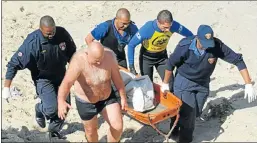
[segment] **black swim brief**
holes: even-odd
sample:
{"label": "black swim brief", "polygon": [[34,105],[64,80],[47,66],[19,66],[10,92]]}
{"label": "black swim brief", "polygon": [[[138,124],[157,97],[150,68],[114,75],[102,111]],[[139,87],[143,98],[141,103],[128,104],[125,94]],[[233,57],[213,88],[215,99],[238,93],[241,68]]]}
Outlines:
{"label": "black swim brief", "polygon": [[114,103],[118,103],[117,99],[113,90],[112,91],[109,97],[105,100],[100,101],[95,103],[90,103],[76,96],[75,95],[77,109],[80,117],[83,120],[88,120],[92,119],[92,118],[103,110],[106,106]]}

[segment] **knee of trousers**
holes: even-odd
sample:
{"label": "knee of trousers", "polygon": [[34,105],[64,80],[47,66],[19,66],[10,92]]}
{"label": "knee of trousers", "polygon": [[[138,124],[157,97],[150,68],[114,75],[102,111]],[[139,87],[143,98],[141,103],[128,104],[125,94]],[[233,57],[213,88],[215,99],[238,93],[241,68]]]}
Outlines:
{"label": "knee of trousers", "polygon": [[47,117],[52,118],[56,117],[58,114],[58,109],[57,105],[55,106],[43,107],[44,112]]}

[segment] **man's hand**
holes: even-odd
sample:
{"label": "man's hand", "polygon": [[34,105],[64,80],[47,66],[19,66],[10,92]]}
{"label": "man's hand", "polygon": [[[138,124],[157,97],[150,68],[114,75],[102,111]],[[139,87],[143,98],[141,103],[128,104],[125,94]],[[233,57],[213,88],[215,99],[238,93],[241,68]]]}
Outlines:
{"label": "man's hand", "polygon": [[69,104],[65,101],[58,101],[58,117],[63,120],[64,120],[67,114],[67,110],[68,108],[71,109],[72,108],[70,104]]}
{"label": "man's hand", "polygon": [[128,106],[126,98],[121,98],[121,106],[122,110],[126,110]]}
{"label": "man's hand", "polygon": [[130,65],[129,68],[130,72],[134,74],[135,75],[137,75],[137,73],[134,67],[134,65]]}
{"label": "man's hand", "polygon": [[7,100],[8,102],[8,98],[12,97],[11,96],[10,89],[9,87],[4,87],[2,93],[2,98]]}
{"label": "man's hand", "polygon": [[169,92],[169,84],[163,83],[161,85],[161,92],[166,93],[168,90]]}
{"label": "man's hand", "polygon": [[245,84],[245,94],[244,98],[246,99],[248,95],[248,103],[249,103],[255,100],[256,98],[257,100],[257,96],[254,91],[252,84]]}

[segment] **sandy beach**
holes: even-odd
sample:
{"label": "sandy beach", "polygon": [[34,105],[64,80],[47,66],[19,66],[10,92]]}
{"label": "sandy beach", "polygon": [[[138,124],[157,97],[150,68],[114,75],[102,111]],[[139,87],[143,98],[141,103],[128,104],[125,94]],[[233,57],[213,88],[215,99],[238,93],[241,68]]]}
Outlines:
{"label": "sandy beach", "polygon": [[[155,1],[47,1],[2,1],[2,83],[4,81],[7,63],[25,39],[27,35],[39,27],[39,21],[41,16],[50,15],[55,19],[56,24],[65,27],[74,39],[78,49],[85,47],[84,38],[96,25],[104,21],[114,18],[117,10],[122,7],[127,8],[130,12],[133,20],[139,28],[148,21],[156,18],[159,11],[163,9],[167,9],[171,11],[174,19],[191,30],[195,35],[199,24],[207,24],[212,26],[216,37],[220,39],[227,45],[238,53],[242,53],[253,81],[257,82],[257,58],[256,53],[257,13],[257,1],[221,1],[217,2],[211,1],[200,1],[196,2],[184,1],[163,1],[159,2]],[[203,121],[197,120],[194,135],[194,142],[210,141],[213,142],[250,142],[257,141],[257,101],[250,104],[244,98],[244,82],[236,67],[221,60],[220,59],[212,76],[210,95],[205,106],[203,116],[207,120]],[[35,118],[34,105],[39,101],[33,98],[36,94],[35,89],[28,70],[18,71],[12,85],[18,88],[22,92],[22,96],[12,98],[8,102],[2,100],[2,141],[7,141],[11,142],[20,141],[22,142],[49,141],[45,133],[47,128],[43,129],[39,128],[35,122]],[[152,128],[144,125],[125,115],[124,118],[124,131],[122,137],[121,142],[156,142],[154,141],[163,142],[164,138],[160,135]],[[77,112],[74,100],[74,93],[72,88],[72,105],[73,109],[69,112],[65,125],[62,131],[66,136],[67,140],[55,140],[58,142],[86,142],[84,135],[84,130]],[[101,116],[99,119],[99,140],[105,142],[108,125]],[[182,37],[175,33],[169,42],[167,49],[170,54]],[[158,127],[164,131],[168,131],[169,120],[159,123]],[[140,46],[136,47],[135,64],[138,71],[138,53]],[[159,75],[155,72],[155,82],[160,82]],[[254,88],[257,94],[257,88],[254,84]]]}

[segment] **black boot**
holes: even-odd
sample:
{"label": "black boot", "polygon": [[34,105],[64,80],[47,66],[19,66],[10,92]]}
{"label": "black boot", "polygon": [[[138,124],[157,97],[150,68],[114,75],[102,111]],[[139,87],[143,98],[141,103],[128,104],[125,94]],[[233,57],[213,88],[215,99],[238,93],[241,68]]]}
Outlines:
{"label": "black boot", "polygon": [[44,115],[43,116],[42,112],[39,111],[37,107],[38,107],[39,103],[38,102],[35,106],[36,120],[36,121],[41,128],[45,128],[46,127],[46,123]]}
{"label": "black boot", "polygon": [[58,137],[56,138],[60,139],[66,139],[66,137],[64,137],[64,136],[59,133],[61,132],[53,131],[49,131],[48,134],[49,139],[51,142],[52,138]]}

